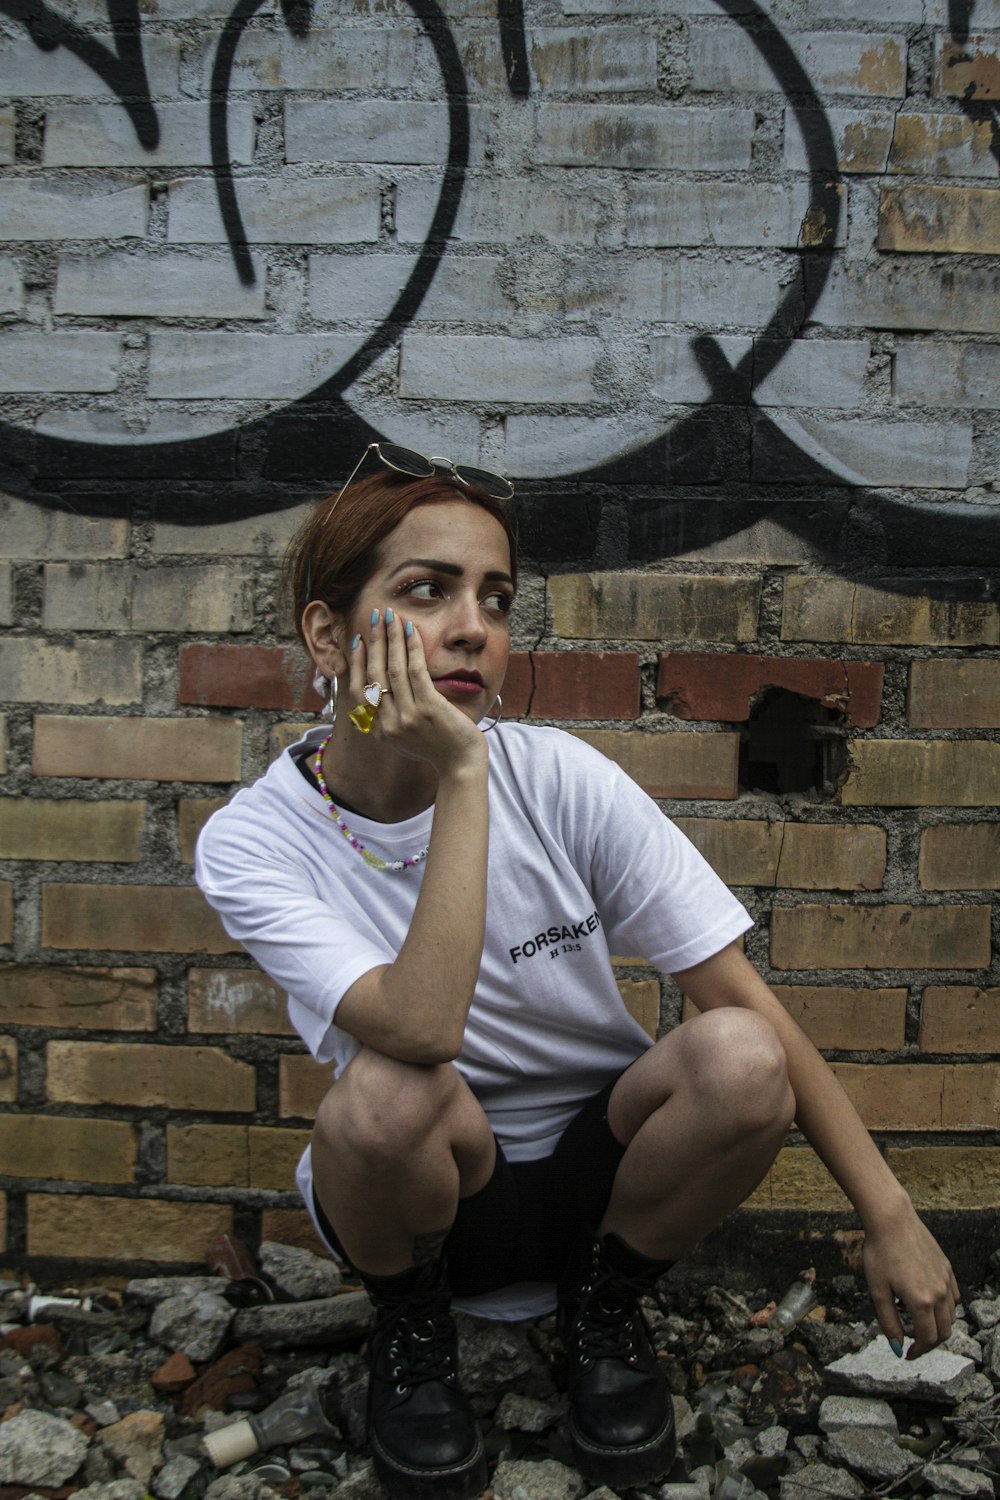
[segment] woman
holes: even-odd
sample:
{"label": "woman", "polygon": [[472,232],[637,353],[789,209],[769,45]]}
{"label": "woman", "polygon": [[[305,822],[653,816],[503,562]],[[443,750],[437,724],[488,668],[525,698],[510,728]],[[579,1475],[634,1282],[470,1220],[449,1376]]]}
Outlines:
{"label": "woman", "polygon": [[[374,443],[367,452],[381,467],[317,507],[291,546],[287,568],[301,640],[340,708],[211,820],[198,846],[197,880],[228,928],[288,993],[291,1017],[317,1060],[337,1062],[298,1180],[321,1234],[364,1280],[378,1312],[370,1344],[369,1437],[379,1477],[397,1499],[477,1496],[487,1479],[482,1441],[459,1387],[450,1300],[490,1316],[527,1317],[557,1305],[569,1366],[569,1433],[578,1467],[595,1483],[635,1486],[669,1470],[675,1453],[671,1403],[638,1303],[643,1291],[744,1199],[766,1172],[794,1118],[852,1201],[866,1230],[865,1266],[880,1325],[898,1353],[903,1335],[895,1297],[911,1310],[915,1357],[948,1336],[958,1293],[952,1271],[826,1066],[736,945],[751,920],[689,843],[617,766],[572,736],[550,728],[499,724],[517,565],[504,500],[512,490],[503,478]],[[700,1013],[653,1044],[623,1009],[609,961],[611,952],[638,953],[677,980]]]}

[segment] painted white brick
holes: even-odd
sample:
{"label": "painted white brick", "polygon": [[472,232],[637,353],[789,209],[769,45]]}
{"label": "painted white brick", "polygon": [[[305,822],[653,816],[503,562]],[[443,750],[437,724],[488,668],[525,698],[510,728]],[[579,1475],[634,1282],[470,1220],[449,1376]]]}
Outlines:
{"label": "painted white brick", "polygon": [[93,519],[69,512],[42,509],[32,502],[0,494],[0,556],[5,558],[40,560],[123,556],[128,545],[129,523],[125,520]]}
{"label": "painted white brick", "polygon": [[[906,40],[900,34],[832,32],[788,32],[785,38],[819,92],[902,97],[906,89]],[[690,43],[691,87],[697,91],[776,91],[782,86],[749,36],[733,27],[702,27],[692,32]]]}
{"label": "painted white brick", "polygon": [[4,165],[13,163],[15,155],[15,115],[13,107],[8,105],[0,107],[0,164]]}
{"label": "painted white brick", "polygon": [[793,341],[784,352],[778,365],[755,387],[754,398],[759,406],[773,407],[857,409],[865,401],[864,381],[871,348],[867,341],[825,339]]}
{"label": "painted white brick", "polygon": [[77,639],[70,645],[54,644],[34,638],[9,637],[0,642],[0,694],[10,702],[53,702],[94,707],[101,704],[124,705],[140,702],[142,691],[142,643],[138,641]]}
{"label": "painted white brick", "polygon": [[766,325],[781,303],[795,277],[797,269],[794,257],[773,255],[767,259],[757,256],[749,259],[715,254],[695,257],[675,257],[664,262],[661,302],[663,320],[698,328],[707,326],[713,329],[760,328]]}
{"label": "painted white brick", "polygon": [[[1000,0],[976,0],[974,11],[974,21],[978,29],[1000,28]],[[951,8],[948,0],[925,0],[927,24],[949,28],[951,23],[950,18]]]}
{"label": "painted white brick", "polygon": [[148,190],[140,185],[126,187],[100,180],[85,184],[40,178],[0,181],[0,240],[99,240],[143,237],[147,228]]}
{"label": "painted white brick", "polygon": [[[0,38],[0,93],[9,98],[56,96],[73,96],[82,99],[116,99],[114,91],[85,63],[62,46],[48,52],[41,51],[27,36],[14,39]],[[156,102],[177,95],[179,68],[179,40],[162,34],[146,33],[143,44],[143,53],[152,97]],[[95,34],[95,38],[115,51],[114,37],[107,31]]]}
{"label": "painted white brick", "polygon": [[824,325],[912,330],[931,330],[1000,333],[1000,268],[981,268],[962,265],[954,255],[944,264],[910,264],[884,259],[879,263],[833,267],[810,319]]}
{"label": "painted white brick", "polygon": [[[236,196],[249,243],[331,244],[376,242],[380,224],[380,199],[378,183],[354,177],[280,177],[236,178]],[[225,243],[226,237],[213,181],[199,178],[173,183],[169,192],[168,239],[171,243]]]}
{"label": "painted white brick", "polygon": [[[451,238],[468,243],[508,244],[534,234],[556,243],[580,246],[596,243],[612,217],[615,191],[606,174],[595,175],[579,172],[570,185],[515,176],[502,181],[472,173],[468,177]],[[440,179],[402,179],[397,190],[396,225],[398,240],[406,244],[422,244],[426,239],[440,195]]]}
{"label": "painted white brick", "polygon": [[153,524],[152,551],[158,557],[181,556],[217,556],[225,559],[250,558],[256,562],[263,558],[281,559],[288,544],[314,507],[309,502],[257,517],[240,518],[231,522],[190,526],[161,522]]}
{"label": "painted white brick", "polygon": [[16,313],[22,310],[24,293],[20,271],[15,261],[7,256],[0,256],[0,313]]}
{"label": "painted white brick", "polygon": [[324,161],[429,165],[443,164],[447,158],[449,137],[448,109],[444,102],[357,102],[288,100],[285,111],[286,159],[290,162]]}
{"label": "painted white brick", "polygon": [[403,338],[400,368],[400,395],[420,399],[469,399],[511,402],[582,402],[595,400],[594,370],[601,351],[600,340],[576,336],[559,339],[512,339],[489,335],[460,337],[410,334]]}
{"label": "painted white brick", "polygon": [[250,397],[292,399],[334,374],[359,347],[362,336],[276,335],[217,332],[154,333],[150,340],[148,395],[153,399]]}
{"label": "painted white brick", "polygon": [[[650,339],[654,371],[652,392],[669,403],[701,403],[711,398],[712,386],[705,376],[693,349],[691,336],[667,335]],[[735,368],[751,347],[751,339],[723,335],[715,340],[731,369]],[[750,383],[747,377],[742,394],[744,400],[748,396]]]}
{"label": "painted white brick", "polygon": [[[309,308],[313,317],[322,322],[367,321],[379,319],[388,313],[416,264],[416,256],[404,253],[377,255],[311,255],[309,261]],[[508,320],[515,306],[502,290],[497,279],[501,261],[495,256],[462,257],[451,254],[440,260],[416,315],[416,321],[491,323]]]}
{"label": "painted white brick", "polygon": [[[243,32],[230,75],[230,89],[237,93],[244,90],[316,90],[328,93],[346,89],[390,87],[393,81],[388,67],[393,33],[389,27],[353,28],[346,26],[335,31],[319,27],[311,28],[306,38],[295,38],[283,26],[276,30],[251,29]],[[210,87],[217,45],[215,36],[205,42],[199,62],[202,83],[206,90]]]}
{"label": "painted white brick", "polygon": [[46,629],[112,629],[218,633],[249,630],[253,623],[251,570],[210,565],[178,566],[160,565],[142,570],[131,564],[108,562],[89,565],[49,564],[44,568],[45,588],[43,622]]}
{"label": "painted white brick", "polygon": [[[810,120],[819,125],[824,118],[833,137],[839,171],[885,171],[891,142],[895,114],[882,110],[830,108],[820,115],[818,111],[807,111]],[[793,171],[808,171],[810,166],[798,116],[790,109],[786,109],[783,154],[784,167]]]}
{"label": "painted white brick", "polygon": [[615,456],[642,446],[662,433],[664,421],[658,416],[624,413],[606,417],[538,414],[512,415],[505,420],[506,451],[504,469],[514,476],[551,477],[603,464]]}
{"label": "painted white brick", "polygon": [[[986,119],[974,121],[956,113],[908,115],[902,113],[896,118],[893,146],[888,163],[889,172],[928,174],[938,176],[960,176],[996,181],[997,165],[993,152],[993,124]],[[915,131],[919,131],[924,148],[921,158],[915,163],[912,159],[912,140]]]}
{"label": "painted white brick", "polygon": [[[623,7],[619,0],[561,0],[561,12],[568,16],[579,16],[584,15],[621,17]],[[718,15],[719,9],[714,0],[672,0],[668,14],[679,16]],[[628,0],[628,13],[630,17],[649,16],[661,19],[664,14],[663,0]],[[749,0],[745,0],[739,8],[748,12],[753,8]]]}
{"label": "painted white brick", "polygon": [[[143,149],[124,110],[119,105],[63,105],[47,110],[44,139],[44,160],[47,165],[76,166],[208,166],[211,162],[208,103],[157,103],[156,113],[162,135],[154,152]],[[252,109],[247,103],[235,102],[227,110],[230,161],[245,164],[253,160],[254,126]]]}
{"label": "painted white brick", "polygon": [[89,259],[66,258],[59,263],[54,307],[58,314],[108,315],[156,317],[260,318],[265,316],[265,281],[263,267],[257,266],[257,282],[251,286],[241,286],[233,266],[226,261],[199,259],[169,252],[137,255],[108,254]]}
{"label": "painted white brick", "polygon": [[843,23],[867,23],[886,25],[921,25],[924,21],[925,0],[814,0],[809,9],[811,18],[818,20],[831,20]]}
{"label": "painted white brick", "polygon": [[635,27],[603,26],[599,29],[531,28],[529,32],[531,67],[539,88],[547,95],[571,92],[590,92],[607,93],[655,89],[657,84],[656,37]]}
{"label": "painted white brick", "polygon": [[0,392],[9,393],[22,391],[79,393],[113,391],[118,385],[118,364],[121,342],[117,334],[94,332],[25,332],[6,330],[0,342]]}
{"label": "painted white brick", "polygon": [[[638,182],[630,183],[626,235],[629,245],[704,245],[796,248],[817,229],[810,212],[811,194],[806,183],[714,182]],[[844,240],[843,214],[835,237],[839,244]]]}
{"label": "painted white brick", "polygon": [[10,564],[2,564],[0,568],[0,625],[6,626],[13,623],[13,572]]}
{"label": "painted white brick", "polygon": [[941,343],[925,340],[900,343],[895,355],[893,369],[893,396],[900,405],[914,404],[941,407],[949,406],[996,410],[1000,409],[1000,344]]}
{"label": "painted white brick", "polygon": [[659,168],[723,171],[749,166],[753,125],[752,111],[720,108],[711,110],[678,106],[552,104],[539,107],[535,159],[547,165],[592,166],[631,169]]}
{"label": "painted white brick", "polygon": [[769,415],[782,432],[806,454],[850,484],[905,486],[917,488],[962,488],[967,484],[972,448],[972,427],[956,423],[931,423],[825,419],[814,415],[772,411]]}

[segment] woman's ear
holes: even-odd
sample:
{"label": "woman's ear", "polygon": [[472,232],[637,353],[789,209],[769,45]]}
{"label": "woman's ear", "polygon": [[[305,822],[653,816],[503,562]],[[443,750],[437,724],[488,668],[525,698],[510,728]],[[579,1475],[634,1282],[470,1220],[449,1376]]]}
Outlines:
{"label": "woman's ear", "polygon": [[304,638],[314,663],[323,676],[330,680],[337,678],[348,670],[348,659],[342,638],[347,626],[343,617],[334,613],[321,601],[314,600],[307,605],[303,613],[301,625]]}

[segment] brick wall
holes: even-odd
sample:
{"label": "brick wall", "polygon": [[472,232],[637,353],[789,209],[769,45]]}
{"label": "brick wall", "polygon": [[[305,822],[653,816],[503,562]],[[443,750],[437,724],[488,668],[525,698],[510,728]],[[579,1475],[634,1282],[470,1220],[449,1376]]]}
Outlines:
{"label": "brick wall", "polygon": [[[345,474],[373,435],[484,462],[516,475],[525,563],[506,713],[566,727],[619,761],[684,828],[755,915],[747,951],[823,1050],[921,1208],[990,1215],[1000,1206],[1000,983],[992,905],[1000,868],[1000,508],[1000,225],[996,123],[1000,10],[977,0],[967,37],[948,31],[947,7],[918,0],[842,0],[779,26],[779,11],[728,16],[710,0],[527,4],[523,35],[486,5],[448,4],[446,24],[424,30],[408,7],[316,1],[302,36],[264,9],[236,36],[221,0],[158,0],[135,33],[110,31],[104,6],[80,0],[73,17],[100,44],[101,70],[87,64],[71,31],[44,49],[17,22],[0,21],[0,1064],[0,1258],[11,1264],[197,1262],[217,1231],[308,1239],[289,1178],[325,1080],[289,1030],[282,996],[233,946],[191,885],[192,844],[207,814],[266,763],[319,706],[276,603],[277,561],[306,503]],[[842,1198],[811,1152],[794,1138],[750,1203],[762,1218],[821,1213],[849,1225]],[[650,1031],[681,1018],[682,998],[635,955],[619,956],[622,995]],[[209,128],[212,93],[225,101],[226,160]],[[223,36],[233,43],[229,77],[217,73]]]}

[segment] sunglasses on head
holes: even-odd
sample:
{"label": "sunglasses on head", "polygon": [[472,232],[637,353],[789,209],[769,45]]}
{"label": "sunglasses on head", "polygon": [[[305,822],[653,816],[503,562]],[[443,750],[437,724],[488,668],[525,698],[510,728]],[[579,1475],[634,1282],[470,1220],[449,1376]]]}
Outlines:
{"label": "sunglasses on head", "polygon": [[455,464],[451,460],[438,456],[427,457],[415,451],[392,443],[374,442],[367,447],[336,496],[327,515],[327,521],[369,454],[374,454],[384,466],[396,472],[417,478],[428,478],[443,470],[464,486],[477,489],[496,499],[507,500],[514,496],[514,486],[506,477],[478,467]]}

